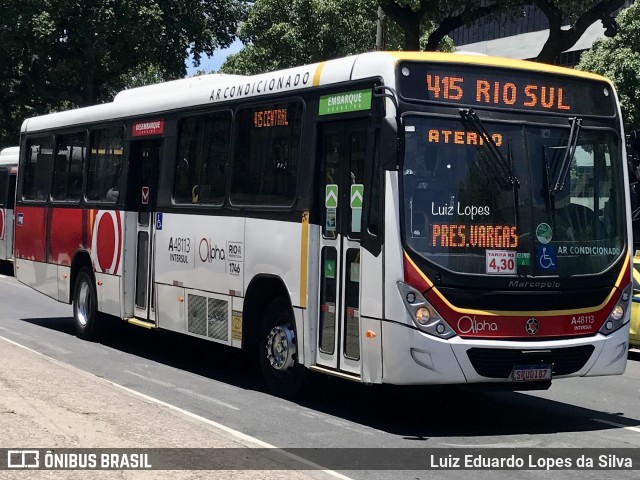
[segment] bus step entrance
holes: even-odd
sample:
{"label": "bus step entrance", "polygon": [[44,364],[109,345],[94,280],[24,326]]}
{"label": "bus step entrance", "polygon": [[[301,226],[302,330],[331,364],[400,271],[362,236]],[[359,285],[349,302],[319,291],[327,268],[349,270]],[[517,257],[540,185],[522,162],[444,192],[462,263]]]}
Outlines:
{"label": "bus step entrance", "polygon": [[322,373],[333,376],[337,376],[344,379],[353,381],[357,382],[361,382],[361,377],[358,375],[346,372],[343,372],[338,370],[317,365],[311,365],[309,369],[317,372]]}
{"label": "bus step entrance", "polygon": [[151,329],[155,328],[155,324],[156,323],[145,320],[143,320],[138,318],[133,317],[125,319],[127,322],[134,325],[149,329]]}

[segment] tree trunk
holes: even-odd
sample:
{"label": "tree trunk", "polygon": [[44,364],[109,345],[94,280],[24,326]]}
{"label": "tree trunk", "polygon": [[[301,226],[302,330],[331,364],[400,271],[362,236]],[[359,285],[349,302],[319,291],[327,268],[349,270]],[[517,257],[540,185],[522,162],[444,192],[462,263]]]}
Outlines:
{"label": "tree trunk", "polygon": [[378,6],[377,19],[376,44],[376,50],[381,51],[386,50],[387,23],[387,17],[382,8]]}
{"label": "tree trunk", "polygon": [[404,50],[409,51],[420,51],[420,19],[417,15],[416,18],[410,22],[403,26],[404,27],[405,39]]}

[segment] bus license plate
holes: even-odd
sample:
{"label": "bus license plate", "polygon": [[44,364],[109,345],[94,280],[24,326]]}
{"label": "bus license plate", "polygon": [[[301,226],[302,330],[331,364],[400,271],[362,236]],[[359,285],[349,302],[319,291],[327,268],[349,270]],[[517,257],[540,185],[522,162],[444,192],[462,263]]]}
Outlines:
{"label": "bus license plate", "polygon": [[526,365],[524,366],[514,366],[511,376],[511,380],[515,382],[540,381],[551,380],[552,372],[551,365]]}

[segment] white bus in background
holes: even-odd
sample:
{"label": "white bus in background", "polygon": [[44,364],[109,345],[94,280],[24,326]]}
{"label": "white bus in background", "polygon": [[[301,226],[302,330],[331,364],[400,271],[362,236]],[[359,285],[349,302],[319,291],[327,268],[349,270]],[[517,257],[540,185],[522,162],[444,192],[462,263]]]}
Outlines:
{"label": "white bus in background", "polygon": [[537,63],[443,53],[375,52],[249,77],[219,76],[200,83],[180,82],[121,94],[111,103],[31,118],[23,122],[15,227],[16,278],[61,302],[73,303],[76,332],[81,338],[94,339],[104,326],[100,316],[107,313],[141,327],[170,330],[257,353],[267,384],[280,395],[293,394],[307,369],[366,383],[413,384],[495,383],[511,389],[549,388],[552,378],[619,374],[625,371],[631,289],[629,195],[620,109],[612,83],[594,74]]}
{"label": "white bus in background", "polygon": [[13,229],[15,190],[19,153],[19,147],[8,147],[0,151],[0,261],[13,261]]}

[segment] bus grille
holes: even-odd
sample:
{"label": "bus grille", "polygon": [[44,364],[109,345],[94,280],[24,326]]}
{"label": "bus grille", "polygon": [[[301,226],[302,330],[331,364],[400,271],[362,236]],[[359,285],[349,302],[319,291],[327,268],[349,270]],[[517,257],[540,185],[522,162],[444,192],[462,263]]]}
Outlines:
{"label": "bus grille", "polygon": [[208,323],[207,336],[221,340],[227,340],[228,334],[228,303],[227,301],[208,298]]}
{"label": "bus grille", "polygon": [[188,307],[187,332],[223,341],[228,341],[228,327],[229,319],[228,312],[229,302],[197,295],[188,294]]}
{"label": "bus grille", "polygon": [[555,376],[569,375],[578,371],[586,364],[595,348],[593,344],[573,347],[556,348],[545,350],[530,350],[479,348],[472,348],[467,351],[467,355],[477,373],[482,376],[490,378],[501,378],[508,379],[515,365],[527,365],[552,364],[552,371]]}
{"label": "bus grille", "polygon": [[187,328],[188,332],[200,335],[206,336],[206,308],[207,306],[205,297],[196,295],[189,294],[188,297],[188,311]]}

